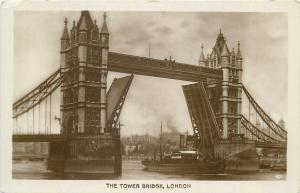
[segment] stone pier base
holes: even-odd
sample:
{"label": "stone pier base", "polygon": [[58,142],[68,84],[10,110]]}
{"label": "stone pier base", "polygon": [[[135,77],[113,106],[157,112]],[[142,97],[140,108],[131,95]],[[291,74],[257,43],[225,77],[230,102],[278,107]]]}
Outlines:
{"label": "stone pier base", "polygon": [[225,161],[225,171],[240,172],[254,172],[259,170],[259,161],[258,156],[256,150],[256,145],[254,141],[244,140],[222,140],[215,144],[214,148],[215,156],[218,159],[224,159]]}
{"label": "stone pier base", "polygon": [[64,141],[54,142],[50,142],[50,146],[48,162],[48,169],[56,172],[64,174],[66,176],[71,176],[73,177],[77,175],[81,177],[83,176],[99,178],[100,179],[107,176],[117,176],[121,175],[121,161],[120,142],[120,138],[114,136],[110,134],[103,134],[96,136],[75,136],[70,139]]}

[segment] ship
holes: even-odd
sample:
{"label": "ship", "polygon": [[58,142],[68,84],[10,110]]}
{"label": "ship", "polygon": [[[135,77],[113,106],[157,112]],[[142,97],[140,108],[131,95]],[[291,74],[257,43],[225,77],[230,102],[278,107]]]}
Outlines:
{"label": "ship", "polygon": [[225,169],[225,164],[224,160],[209,161],[196,149],[186,149],[182,148],[177,150],[172,153],[163,156],[162,147],[162,123],[161,123],[159,144],[160,148],[160,160],[153,159],[153,160],[146,159],[142,161],[146,171],[158,172],[167,173],[193,174],[212,174],[223,173]]}
{"label": "ship", "polygon": [[195,150],[179,150],[169,155],[164,156],[164,158],[160,160],[152,160],[146,159],[141,162],[144,166],[146,171],[158,172],[167,173],[194,174],[216,174],[223,173],[225,168],[225,162],[221,160],[215,161],[206,161],[205,159],[201,159],[200,156],[199,152]]}

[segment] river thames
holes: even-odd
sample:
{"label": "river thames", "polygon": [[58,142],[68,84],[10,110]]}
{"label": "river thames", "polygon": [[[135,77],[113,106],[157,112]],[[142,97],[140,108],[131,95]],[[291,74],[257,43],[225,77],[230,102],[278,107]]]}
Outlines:
{"label": "river thames", "polygon": [[[228,180],[286,180],[286,172],[265,170],[261,170],[255,173],[241,174],[224,173],[222,174],[170,174],[146,171],[140,161],[134,160],[123,160],[122,165],[122,176],[108,179],[123,180],[185,180],[215,180],[217,181]],[[66,179],[63,177],[55,174],[47,170],[47,161],[39,161],[17,160],[13,160],[13,179],[54,179],[52,180]],[[77,179],[82,179],[79,175]]]}

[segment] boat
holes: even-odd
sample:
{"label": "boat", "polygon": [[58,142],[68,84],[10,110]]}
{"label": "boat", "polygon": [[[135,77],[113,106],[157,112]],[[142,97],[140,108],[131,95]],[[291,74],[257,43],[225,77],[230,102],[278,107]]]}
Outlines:
{"label": "boat", "polygon": [[178,151],[173,153],[169,155],[163,156],[165,157],[161,160],[152,160],[146,159],[142,161],[142,163],[145,167],[146,172],[147,171],[167,173],[193,174],[210,174],[223,173],[225,166],[224,161],[219,160],[217,161],[207,161],[203,159],[200,158],[200,154],[195,150],[180,150]]}
{"label": "boat", "polygon": [[274,163],[272,163],[270,167],[271,171],[286,171],[287,168],[286,161],[282,160],[278,160]]}
{"label": "boat", "polygon": [[170,173],[191,174],[211,174],[222,173],[225,169],[225,162],[220,160],[214,161],[208,161],[204,159],[204,156],[201,156],[200,152],[194,149],[179,149],[170,154],[163,156],[162,145],[162,124],[161,122],[160,133],[160,138],[159,142],[160,152],[160,160],[153,159],[153,160],[146,159],[141,162],[145,166],[145,170],[149,171],[158,172]]}

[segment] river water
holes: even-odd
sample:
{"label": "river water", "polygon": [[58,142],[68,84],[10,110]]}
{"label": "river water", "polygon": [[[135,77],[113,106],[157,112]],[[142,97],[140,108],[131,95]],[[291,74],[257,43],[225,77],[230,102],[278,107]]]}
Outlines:
{"label": "river water", "polygon": [[[122,165],[122,176],[114,178],[112,179],[121,179],[128,180],[126,179],[147,180],[286,180],[286,172],[273,171],[267,170],[260,170],[259,172],[248,174],[232,174],[228,173],[222,174],[166,174],[162,173],[145,171],[143,166],[140,161],[127,160],[123,160]],[[17,160],[13,160],[13,178],[16,179],[65,179],[47,170],[47,161],[39,161]]]}

